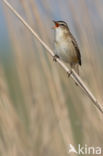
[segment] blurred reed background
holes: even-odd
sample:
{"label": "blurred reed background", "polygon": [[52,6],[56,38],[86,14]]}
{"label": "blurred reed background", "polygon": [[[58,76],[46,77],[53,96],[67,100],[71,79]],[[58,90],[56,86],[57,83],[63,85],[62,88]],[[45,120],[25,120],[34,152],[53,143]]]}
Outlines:
{"label": "blurred reed background", "polygon": [[[31,34],[12,12],[1,2],[3,12],[5,15],[5,20],[1,17],[2,21],[0,29],[1,33],[0,40],[0,87],[0,156],[58,156],[56,155],[62,156],[71,155],[67,153],[67,145],[71,143],[76,148],[78,144],[91,146],[103,146],[103,117],[86,95],[78,88],[72,80],[67,78],[65,71],[57,64],[53,62],[52,58],[48,55],[46,50],[41,45]],[[27,1],[19,0],[8,0],[12,5],[29,24],[52,49],[54,49],[53,38],[54,33],[51,28],[53,25],[52,20],[63,20],[67,22],[79,45],[82,57],[82,65],[80,72],[81,77],[101,103],[103,103],[103,25],[103,0],[90,0],[66,0],[62,1],[56,0],[44,0],[31,0]]]}

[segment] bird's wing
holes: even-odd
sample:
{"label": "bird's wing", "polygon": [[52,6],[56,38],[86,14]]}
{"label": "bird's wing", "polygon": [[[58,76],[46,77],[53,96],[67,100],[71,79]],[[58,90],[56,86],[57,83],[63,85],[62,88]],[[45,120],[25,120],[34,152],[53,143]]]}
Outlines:
{"label": "bird's wing", "polygon": [[79,48],[77,43],[75,39],[71,33],[72,42],[74,46],[77,53],[77,56],[79,61],[79,65],[81,65],[81,56]]}

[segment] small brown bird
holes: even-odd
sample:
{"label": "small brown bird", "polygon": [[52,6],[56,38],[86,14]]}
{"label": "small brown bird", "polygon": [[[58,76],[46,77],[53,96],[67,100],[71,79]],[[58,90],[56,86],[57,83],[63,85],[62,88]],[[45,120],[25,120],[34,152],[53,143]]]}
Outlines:
{"label": "small brown bird", "polygon": [[73,68],[79,75],[79,65],[81,65],[81,56],[79,48],[75,39],[71,33],[66,22],[62,21],[53,21],[55,25],[54,27],[53,27],[55,31],[54,30],[55,34],[55,55],[53,60],[56,60],[56,58],[59,58],[65,62],[70,64],[71,68]]}

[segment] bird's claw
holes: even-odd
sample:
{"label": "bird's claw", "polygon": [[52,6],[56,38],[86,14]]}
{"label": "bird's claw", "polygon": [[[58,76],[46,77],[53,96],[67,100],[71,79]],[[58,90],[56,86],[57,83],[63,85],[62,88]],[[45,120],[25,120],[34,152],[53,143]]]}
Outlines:
{"label": "bird's claw", "polygon": [[72,73],[72,70],[69,71],[71,72],[67,72],[68,79],[71,75]]}
{"label": "bird's claw", "polygon": [[58,61],[56,59],[60,57],[58,55],[54,55],[53,57],[53,61],[56,61],[54,62]]}
{"label": "bird's claw", "polygon": [[[69,71],[71,72],[67,72],[68,79],[71,75],[72,73],[72,70]],[[78,83],[76,82],[75,83],[78,87]]]}

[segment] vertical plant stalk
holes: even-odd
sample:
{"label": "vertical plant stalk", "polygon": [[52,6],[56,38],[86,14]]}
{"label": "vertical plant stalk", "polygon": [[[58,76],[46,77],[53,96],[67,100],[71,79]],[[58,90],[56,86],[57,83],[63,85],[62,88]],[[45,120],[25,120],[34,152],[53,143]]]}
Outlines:
{"label": "vertical plant stalk", "polygon": [[[48,52],[53,58],[54,54],[54,53],[47,45],[38,35],[30,26],[20,15],[11,5],[7,0],[2,0],[6,5],[18,18],[26,27],[32,34],[32,35],[36,37],[36,38]],[[103,105],[101,105],[89,89],[84,83],[77,73],[72,69],[72,73],[70,75],[74,81],[78,84],[78,86],[82,88],[82,89],[88,96],[100,111],[102,114],[103,112]],[[68,67],[58,58],[56,59],[60,66],[68,73],[70,73],[70,71]]]}

